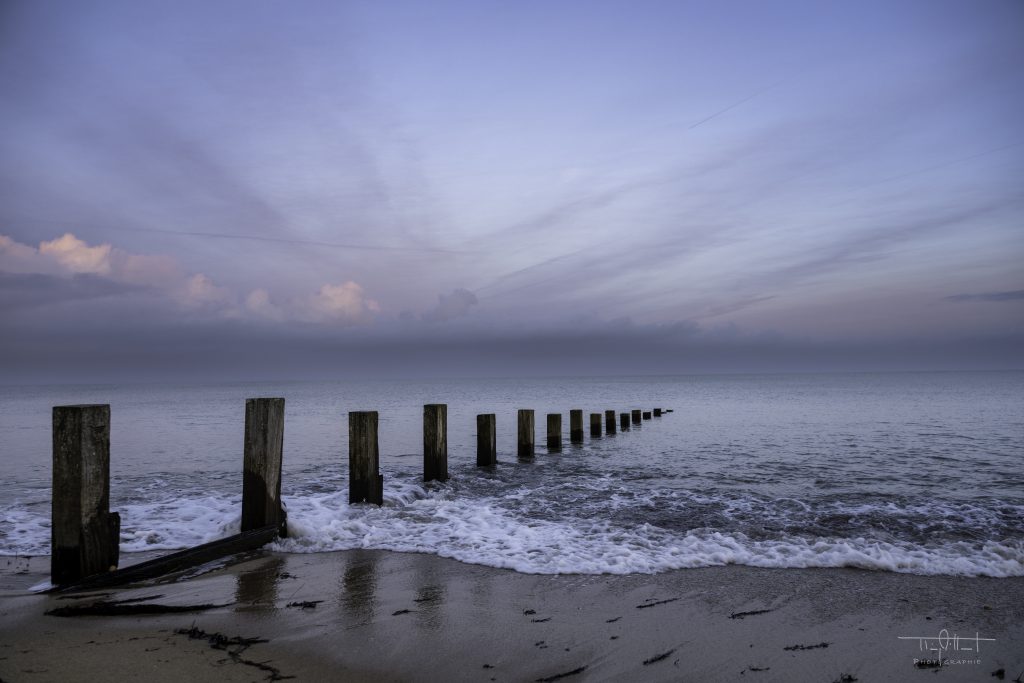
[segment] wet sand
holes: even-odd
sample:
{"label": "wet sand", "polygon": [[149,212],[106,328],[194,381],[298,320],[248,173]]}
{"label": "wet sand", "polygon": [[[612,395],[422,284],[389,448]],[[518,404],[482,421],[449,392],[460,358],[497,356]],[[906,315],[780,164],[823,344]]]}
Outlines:
{"label": "wet sand", "polygon": [[[991,681],[1016,679],[1024,670],[1024,580],[921,576],[846,569],[770,569],[730,566],[626,576],[527,575],[425,555],[375,551],[350,551],[307,555],[258,552],[187,578],[179,576],[125,588],[70,595],[32,594],[25,589],[47,578],[48,558],[0,558],[0,681],[256,681],[281,679],[355,681],[809,681]],[[143,612],[152,606],[215,606],[190,612],[66,616],[46,615],[47,610],[114,604],[113,610]],[[900,637],[938,637],[943,630],[950,634],[940,658],[951,661],[939,669],[914,664],[940,656]]]}

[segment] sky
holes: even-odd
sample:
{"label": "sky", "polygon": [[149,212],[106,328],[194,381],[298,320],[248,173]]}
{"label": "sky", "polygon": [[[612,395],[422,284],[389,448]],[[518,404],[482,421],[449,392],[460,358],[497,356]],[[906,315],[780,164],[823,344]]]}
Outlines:
{"label": "sky", "polygon": [[1024,4],[1017,0],[618,2],[61,2],[0,1],[0,367],[0,382],[201,378],[272,379],[391,375],[650,374],[848,370],[1024,369]]}

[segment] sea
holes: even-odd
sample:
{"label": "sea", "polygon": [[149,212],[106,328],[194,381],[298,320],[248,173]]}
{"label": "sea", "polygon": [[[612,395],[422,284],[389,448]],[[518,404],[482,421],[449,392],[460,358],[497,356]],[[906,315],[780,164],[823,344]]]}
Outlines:
{"label": "sea", "polygon": [[[245,398],[268,396],[286,398],[282,496],[288,510],[288,536],[270,547],[295,554],[361,548],[434,554],[466,562],[537,574],[626,574],[730,564],[783,568],[840,567],[931,575],[1024,576],[1024,372],[522,378],[251,383],[0,386],[0,555],[46,555],[49,551],[51,500],[51,408],[59,404],[111,404],[111,509],[120,513],[122,566],[154,552],[189,547],[239,531]],[[377,410],[384,505],[348,504],[347,412]],[[426,403],[448,404],[449,481],[422,482],[422,414]],[[590,437],[589,412],[673,409],[625,432]],[[492,468],[476,467],[476,414],[496,413],[498,464]],[[516,456],[516,413],[524,407],[536,411],[536,457],[523,461]],[[545,442],[547,413],[562,413],[563,449],[549,453]],[[569,409],[584,410],[584,443],[569,444]]]}

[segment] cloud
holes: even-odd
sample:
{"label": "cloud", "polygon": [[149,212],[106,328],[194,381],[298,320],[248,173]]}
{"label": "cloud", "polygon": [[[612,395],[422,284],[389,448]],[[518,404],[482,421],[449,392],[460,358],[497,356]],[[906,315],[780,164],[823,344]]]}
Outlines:
{"label": "cloud", "polygon": [[371,318],[374,313],[379,312],[380,306],[376,301],[366,298],[363,288],[357,283],[353,281],[347,281],[340,284],[324,284],[314,296],[310,299],[308,309],[312,314],[309,319],[315,322],[338,322],[352,324],[366,321]]}
{"label": "cloud", "polygon": [[478,303],[477,297],[467,289],[457,288],[450,295],[439,294],[437,306],[423,314],[423,320],[430,322],[441,322],[467,315],[470,308]]}
{"label": "cloud", "polygon": [[944,300],[961,302],[966,301],[979,301],[996,302],[1024,300],[1024,290],[1015,290],[1013,291],[1007,291],[991,292],[972,294],[960,294],[944,297]]}

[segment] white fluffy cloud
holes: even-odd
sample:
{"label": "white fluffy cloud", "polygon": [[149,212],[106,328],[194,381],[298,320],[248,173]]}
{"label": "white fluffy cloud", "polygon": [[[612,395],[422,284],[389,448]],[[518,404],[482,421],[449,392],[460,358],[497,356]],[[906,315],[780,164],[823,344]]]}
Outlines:
{"label": "white fluffy cloud", "polygon": [[89,276],[125,285],[144,287],[163,296],[175,306],[193,313],[228,318],[243,318],[280,322],[291,320],[330,324],[357,324],[367,322],[381,309],[377,302],[367,297],[361,285],[353,281],[323,285],[315,294],[286,301],[275,301],[267,288],[256,288],[243,297],[202,273],[186,273],[173,258],[159,255],[133,254],[108,244],[90,245],[70,232],[55,239],[41,242],[38,247],[20,243],[7,236],[0,235],[0,272],[22,275],[39,274],[69,279],[74,284],[76,276]]}

